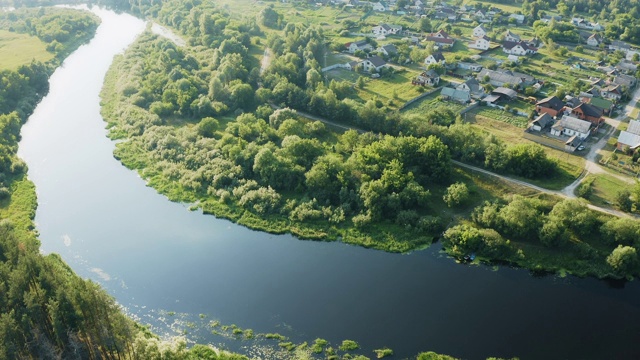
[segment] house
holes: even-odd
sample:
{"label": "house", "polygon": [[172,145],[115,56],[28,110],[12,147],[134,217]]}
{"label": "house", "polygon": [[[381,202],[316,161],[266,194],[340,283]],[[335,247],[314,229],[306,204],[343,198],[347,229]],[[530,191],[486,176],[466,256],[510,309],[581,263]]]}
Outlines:
{"label": "house", "polygon": [[347,44],[348,52],[353,54],[357,51],[372,51],[373,47],[365,40],[360,40],[355,42],[349,43]]}
{"label": "house", "polygon": [[636,150],[640,145],[640,135],[634,134],[627,131],[621,131],[616,145],[617,149],[621,151]]}
{"label": "house", "polygon": [[484,25],[478,25],[477,27],[473,29],[472,34],[475,37],[483,37],[487,35],[488,35],[488,31],[482,26]]}
{"label": "house", "polygon": [[515,90],[503,87],[498,87],[491,92],[491,95],[498,96],[499,100],[510,101],[516,98],[517,97],[517,93]]}
{"label": "house", "polygon": [[640,135],[640,121],[636,120],[630,120],[629,124],[626,131],[638,135]]}
{"label": "house", "polygon": [[483,82],[487,78],[489,83],[493,86],[499,87],[503,86],[507,84],[513,85],[515,87],[526,86],[534,85],[536,79],[529,75],[508,70],[492,70],[483,68],[476,77],[478,81]]}
{"label": "house", "polygon": [[613,40],[609,46],[609,50],[614,51],[621,51],[625,53],[625,54],[629,51],[631,50],[631,46],[627,43],[619,40]]}
{"label": "house", "polygon": [[345,64],[344,63],[344,68],[351,71],[355,71],[357,67],[360,63],[359,61],[352,61]]}
{"label": "house", "polygon": [[617,102],[618,101],[622,98],[622,90],[620,85],[617,85],[613,84],[603,87],[600,91],[600,93],[603,98],[612,100]]}
{"label": "house", "polygon": [[529,128],[536,131],[542,131],[552,125],[554,121],[552,117],[548,114],[544,113],[540,115],[537,118],[532,121]]}
{"label": "house", "polygon": [[378,52],[385,55],[386,56],[390,56],[394,55],[398,53],[396,46],[392,44],[388,44],[382,46],[377,49]]}
{"label": "house", "polygon": [[372,56],[368,58],[363,60],[362,63],[364,70],[370,72],[378,72],[387,65],[386,61],[381,58],[377,56]]}
{"label": "house", "polygon": [[622,59],[616,66],[615,64],[615,69],[622,73],[631,74],[636,72],[637,70],[637,66],[633,62]]}
{"label": "house", "polygon": [[470,92],[468,91],[447,87],[443,87],[441,92],[441,96],[445,99],[455,101],[461,103],[466,103],[470,101]]}
{"label": "house", "polygon": [[484,20],[488,20],[488,17],[486,13],[482,10],[477,10],[473,15],[477,20],[481,22]]}
{"label": "house", "polygon": [[562,119],[557,122],[552,126],[551,133],[552,135],[559,136],[563,135],[568,136],[572,136],[576,135],[579,139],[585,139],[589,136],[590,130],[592,124],[590,122],[586,121],[573,117],[565,115]]}
{"label": "house", "polygon": [[381,1],[380,2],[374,3],[372,3],[372,7],[374,11],[383,12],[388,10],[388,7],[386,3]]}
{"label": "house", "polygon": [[480,84],[475,78],[471,78],[456,86],[456,89],[470,92],[470,97],[478,99],[485,95],[484,88]]}
{"label": "house", "polygon": [[481,71],[483,67],[481,64],[475,63],[462,62],[458,62],[457,67],[461,69],[468,70],[475,72],[477,72]]}
{"label": "house", "polygon": [[504,41],[502,45],[502,48],[505,53],[515,55],[521,56],[530,55],[537,53],[537,48],[531,46],[526,42],[523,41],[517,42]]}
{"label": "house", "polygon": [[595,47],[599,46],[605,40],[597,33],[593,33],[592,35],[588,37],[587,42],[586,40],[587,45]]}
{"label": "house", "polygon": [[555,96],[551,96],[541,100],[536,103],[536,112],[539,114],[547,114],[552,117],[556,117],[561,112],[562,112],[565,106],[561,100]]}
{"label": "house", "polygon": [[515,34],[508,30],[504,33],[503,38],[503,40],[506,42],[510,42],[517,43],[521,41],[521,39],[519,35]]}
{"label": "house", "polygon": [[520,57],[516,55],[508,55],[507,59],[511,62],[516,64],[519,63],[520,59]]}
{"label": "house", "polygon": [[607,115],[611,113],[611,112],[614,108],[615,104],[612,101],[604,99],[600,97],[593,96],[591,97],[586,97],[581,99],[582,101],[587,103],[603,111],[603,114]]}
{"label": "house", "polygon": [[391,27],[387,24],[382,24],[372,28],[372,33],[377,36],[383,35],[387,35],[391,33]]}
{"label": "house", "polygon": [[581,104],[577,106],[571,110],[571,114],[578,118],[582,120],[588,121],[596,127],[600,125],[604,122],[603,116],[603,111],[594,106],[585,103],[581,103]]}
{"label": "house", "polygon": [[583,140],[576,135],[572,135],[565,143],[565,151],[571,152],[575,152],[578,147],[582,144]]}
{"label": "house", "polygon": [[628,89],[635,87],[637,80],[634,76],[623,74],[619,74],[614,78],[613,83],[613,84],[620,85]]}
{"label": "house", "polygon": [[440,78],[439,74],[436,71],[432,70],[428,70],[423,72],[415,78],[412,82],[413,85],[420,85],[424,86],[427,85],[432,86],[436,86],[439,84]]}
{"label": "house", "polygon": [[490,38],[485,35],[485,36],[478,37],[472,42],[468,44],[468,47],[471,48],[481,50],[488,50],[490,47]]}
{"label": "house", "polygon": [[426,57],[424,62],[426,65],[437,64],[442,64],[442,65],[446,64],[446,61],[444,57],[441,52],[436,52]]}
{"label": "house", "polygon": [[439,31],[435,33],[431,33],[427,35],[426,40],[429,41],[435,42],[437,46],[442,47],[450,47],[454,44],[455,40],[449,36],[449,34],[442,30],[439,30]]}
{"label": "house", "polygon": [[507,17],[510,19],[514,19],[517,24],[523,24],[525,19],[525,16],[521,14],[511,14]]}

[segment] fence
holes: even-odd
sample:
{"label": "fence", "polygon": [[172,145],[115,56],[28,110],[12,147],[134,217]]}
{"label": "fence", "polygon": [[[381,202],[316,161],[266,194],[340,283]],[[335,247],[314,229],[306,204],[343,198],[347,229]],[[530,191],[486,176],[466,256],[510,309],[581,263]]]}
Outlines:
{"label": "fence", "polygon": [[327,67],[321,69],[321,72],[324,72],[332,70],[338,68],[345,68],[348,66],[345,64],[340,64],[341,63],[337,64],[331,65]]}
{"label": "fence", "polygon": [[534,134],[526,131],[522,134],[524,138],[546,146],[563,151],[565,151],[565,146],[563,141],[556,139],[551,138],[541,135]]}

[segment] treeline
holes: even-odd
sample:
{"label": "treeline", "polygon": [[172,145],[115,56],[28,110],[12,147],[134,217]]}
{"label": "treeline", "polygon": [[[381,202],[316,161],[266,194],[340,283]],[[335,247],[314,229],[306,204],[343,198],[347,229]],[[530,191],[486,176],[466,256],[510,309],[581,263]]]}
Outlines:
{"label": "treeline", "polygon": [[[640,222],[629,218],[616,218],[603,215],[589,209],[583,200],[565,200],[555,203],[539,199],[514,196],[507,202],[488,202],[474,209],[471,218],[471,222],[452,227],[445,232],[443,242],[452,254],[461,258],[471,253],[475,253],[488,259],[504,259],[528,268],[549,271],[558,271],[562,269],[570,269],[572,273],[579,275],[594,275],[600,277],[631,278],[640,275],[640,264],[637,254],[640,244]],[[545,264],[532,264],[521,249],[531,249],[536,247],[545,249],[539,251],[566,253],[566,256],[550,256]]]}
{"label": "treeline", "polygon": [[38,9],[28,8],[22,8],[7,12],[0,12],[0,28],[10,31],[19,33],[23,33],[35,36],[47,44],[47,50],[61,59],[67,56],[81,44],[92,37],[99,23],[99,19],[94,15],[87,12],[71,11],[64,9],[43,7]]}

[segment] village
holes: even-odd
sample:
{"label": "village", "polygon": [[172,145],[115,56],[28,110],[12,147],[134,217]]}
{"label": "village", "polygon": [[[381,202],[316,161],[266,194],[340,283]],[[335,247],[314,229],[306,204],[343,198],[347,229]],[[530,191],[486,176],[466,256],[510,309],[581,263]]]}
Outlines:
{"label": "village", "polygon": [[[611,138],[601,153],[598,161],[623,173],[637,176],[637,151],[640,146],[640,128],[637,124],[638,110],[635,106],[625,117],[624,104],[630,101],[637,86],[637,67],[640,51],[628,43],[605,37],[603,25],[578,16],[565,17],[553,12],[539,14],[535,21],[517,9],[513,13],[490,3],[466,3],[456,6],[441,2],[412,1],[367,2],[352,0],[334,0],[313,4],[318,9],[329,7],[338,8],[345,17],[345,27],[332,41],[330,63],[325,62],[324,75],[328,79],[356,81],[360,76],[368,79],[362,95],[385,100],[400,111],[414,111],[444,104],[472,121],[492,132],[501,126],[519,128],[521,135],[504,140],[513,142],[532,141],[564,153],[585,156],[593,143],[606,136]],[[553,28],[572,35],[554,41]],[[353,21],[355,15],[360,15],[360,21]]]}

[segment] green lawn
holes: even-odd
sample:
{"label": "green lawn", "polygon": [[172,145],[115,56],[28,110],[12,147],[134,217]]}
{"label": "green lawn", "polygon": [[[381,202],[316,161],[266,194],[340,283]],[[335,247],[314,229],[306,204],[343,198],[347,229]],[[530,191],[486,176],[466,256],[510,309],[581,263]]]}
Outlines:
{"label": "green lawn", "polygon": [[615,177],[608,174],[598,174],[594,175],[589,175],[585,178],[584,182],[592,181],[591,190],[591,195],[587,198],[595,205],[608,207],[615,203],[615,198],[619,191],[626,188],[630,188],[631,185]]}
{"label": "green lawn", "polygon": [[16,69],[21,65],[29,63],[33,60],[45,62],[53,58],[53,54],[47,51],[45,43],[40,40],[36,37],[23,34],[19,34],[3,30],[0,30],[0,69],[7,69],[12,70]]}
{"label": "green lawn", "polygon": [[443,105],[457,113],[465,107],[465,105],[456,102],[450,101],[442,101],[438,99],[441,92],[437,91],[413,103],[402,110],[403,113],[410,114],[421,114],[425,112],[438,106]]}

